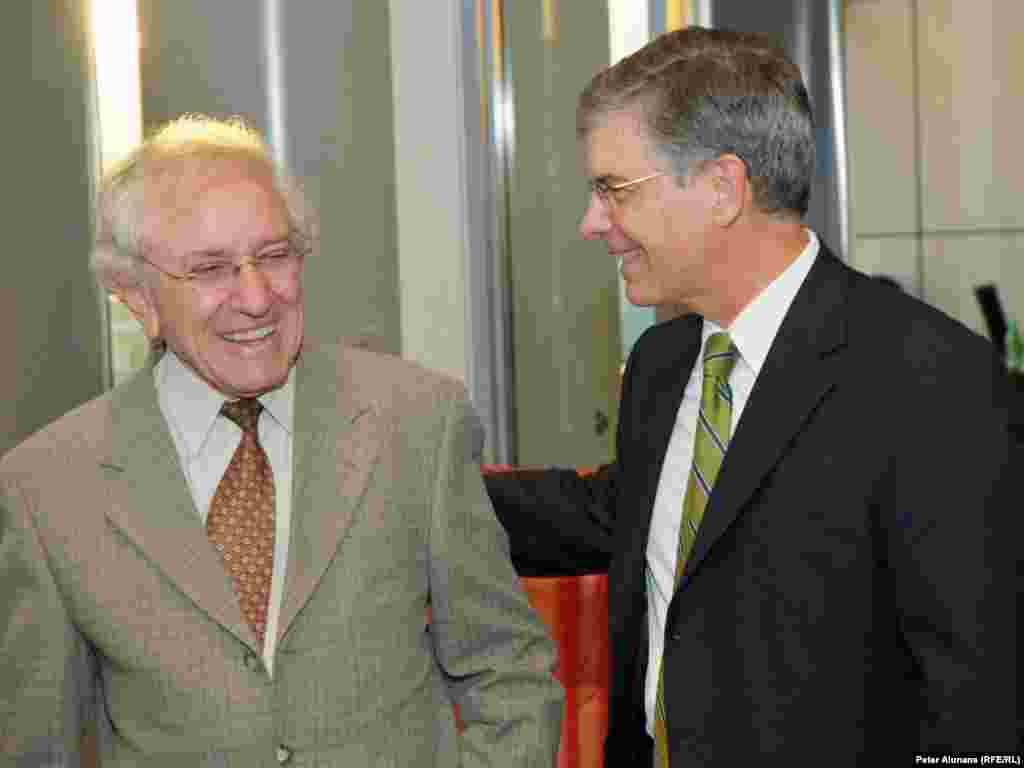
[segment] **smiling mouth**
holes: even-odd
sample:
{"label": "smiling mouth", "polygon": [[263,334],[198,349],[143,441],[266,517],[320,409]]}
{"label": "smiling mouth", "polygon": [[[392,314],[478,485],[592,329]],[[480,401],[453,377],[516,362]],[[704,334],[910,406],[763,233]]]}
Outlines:
{"label": "smiling mouth", "polygon": [[237,343],[249,343],[258,342],[268,338],[276,332],[276,326],[268,326],[266,327],[245,331],[223,334],[221,337],[230,342]]}

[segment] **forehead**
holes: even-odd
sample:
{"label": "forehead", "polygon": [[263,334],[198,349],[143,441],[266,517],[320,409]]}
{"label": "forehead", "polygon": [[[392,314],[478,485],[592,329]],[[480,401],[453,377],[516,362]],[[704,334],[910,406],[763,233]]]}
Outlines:
{"label": "forehead", "polygon": [[204,244],[186,242],[198,240],[224,240],[226,244],[250,236],[261,237],[287,226],[287,207],[275,184],[272,170],[262,163],[232,159],[207,159],[203,162],[195,161],[170,168],[146,183],[143,192],[143,231],[145,240],[150,247],[166,246],[175,249],[188,245],[198,247]]}
{"label": "forehead", "polygon": [[580,147],[585,168],[593,178],[608,176],[630,176],[642,171],[649,172],[653,162],[653,144],[648,135],[639,112],[634,109],[611,112],[596,118],[590,128],[580,141]]}

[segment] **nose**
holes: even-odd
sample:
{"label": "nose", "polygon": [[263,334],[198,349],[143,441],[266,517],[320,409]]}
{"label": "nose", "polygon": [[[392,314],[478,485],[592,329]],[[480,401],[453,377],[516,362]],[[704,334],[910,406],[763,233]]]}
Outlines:
{"label": "nose", "polygon": [[253,316],[261,316],[267,312],[272,301],[272,292],[268,276],[248,261],[241,265],[236,279],[235,302],[239,310],[246,314]]}
{"label": "nose", "polygon": [[587,206],[579,225],[579,232],[581,237],[586,240],[600,239],[605,236],[611,227],[611,222],[607,204],[600,198],[596,192],[592,192]]}

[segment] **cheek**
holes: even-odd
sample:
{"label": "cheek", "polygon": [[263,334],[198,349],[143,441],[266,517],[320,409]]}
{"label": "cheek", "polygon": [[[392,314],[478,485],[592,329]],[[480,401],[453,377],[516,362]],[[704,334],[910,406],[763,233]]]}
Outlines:
{"label": "cheek", "polygon": [[667,243],[671,243],[672,217],[666,216],[659,210],[648,210],[628,211],[618,213],[612,220],[612,231],[646,249],[659,249]]}
{"label": "cheek", "polygon": [[665,214],[659,216],[653,226],[657,229],[659,241],[670,245],[675,244],[684,244],[688,241],[692,234],[689,226],[689,222],[682,216],[674,216]]}
{"label": "cheek", "polygon": [[289,305],[300,306],[303,295],[303,288],[300,280],[296,280],[293,284],[282,291],[281,296],[282,301]]}
{"label": "cheek", "polygon": [[[226,308],[226,302],[214,299],[205,301],[198,299],[194,302],[177,306],[177,333],[184,343],[200,347],[208,345],[217,333],[218,329],[231,324],[227,322],[229,312]],[[225,322],[219,322],[222,314],[225,318]]]}
{"label": "cheek", "polygon": [[187,322],[190,328],[196,331],[208,328],[216,324],[217,315],[221,312],[228,314],[227,302],[216,299],[211,299],[206,301],[198,301],[191,307],[191,311],[186,311]]}
{"label": "cheek", "polygon": [[303,295],[303,288],[301,277],[295,279],[289,284],[280,288],[275,291],[275,298],[285,311],[294,314],[301,314]]}
{"label": "cheek", "polygon": [[608,229],[603,238],[612,243],[626,244],[625,242],[643,245],[647,239],[644,234],[643,224],[632,217],[620,213],[616,213],[608,217]]}

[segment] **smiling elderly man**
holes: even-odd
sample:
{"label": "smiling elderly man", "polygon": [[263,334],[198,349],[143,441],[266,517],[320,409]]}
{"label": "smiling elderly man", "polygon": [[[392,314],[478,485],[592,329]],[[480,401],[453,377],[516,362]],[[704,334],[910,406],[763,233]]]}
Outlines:
{"label": "smiling elderly man", "polygon": [[[557,748],[561,693],[552,676],[553,649],[517,584],[503,532],[486,499],[479,473],[480,429],[459,385],[406,362],[334,345],[316,346],[303,338],[302,270],[314,243],[312,219],[296,188],[276,171],[259,136],[238,123],[188,116],[165,127],[111,172],[100,185],[94,267],[101,282],[128,306],[157,348],[156,362],[113,391],[67,414],[16,448],[0,464],[0,759],[3,765],[72,764],[83,717],[97,721],[103,766],[280,766],[549,766]],[[457,732],[452,703],[456,703],[464,728]]]}

